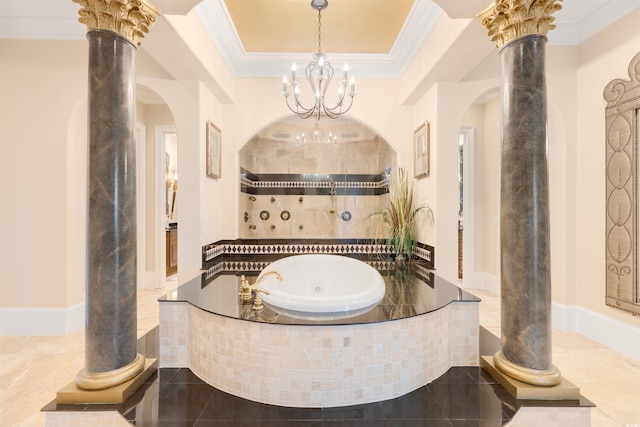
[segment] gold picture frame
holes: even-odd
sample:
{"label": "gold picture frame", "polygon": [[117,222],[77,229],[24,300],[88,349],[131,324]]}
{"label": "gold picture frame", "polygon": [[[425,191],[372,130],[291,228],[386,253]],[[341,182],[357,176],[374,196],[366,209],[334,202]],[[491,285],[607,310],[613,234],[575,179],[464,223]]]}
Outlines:
{"label": "gold picture frame", "polygon": [[206,127],[206,170],[207,176],[218,179],[221,178],[221,131],[211,120],[207,120]]}
{"label": "gold picture frame", "polygon": [[430,123],[427,121],[414,131],[414,177],[418,178],[421,177],[428,176],[430,172]]}

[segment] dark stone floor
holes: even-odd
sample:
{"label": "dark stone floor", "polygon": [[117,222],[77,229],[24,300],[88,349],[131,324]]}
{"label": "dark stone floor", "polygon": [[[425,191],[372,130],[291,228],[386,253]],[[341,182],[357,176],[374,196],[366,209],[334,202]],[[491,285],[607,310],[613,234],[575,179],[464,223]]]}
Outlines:
{"label": "dark stone floor", "polygon": [[[401,397],[391,400],[360,405],[334,408],[289,408],[254,402],[225,393],[207,384],[186,368],[162,368],[155,372],[133,396],[121,405],[57,405],[55,400],[43,408],[43,411],[86,411],[112,409],[120,412],[132,425],[148,427],[246,427],[366,427],[488,427],[501,426],[509,421],[521,406],[593,406],[587,399],[572,401],[536,401],[516,400],[481,367],[455,367],[433,382]],[[138,340],[138,351],[147,357],[158,357],[157,328]]]}
{"label": "dark stone floor", "polygon": [[258,426],[263,427],[280,426],[295,427],[310,426],[354,427],[358,426],[377,427],[432,426],[436,427],[469,426],[501,426],[513,416],[517,402],[513,399],[479,367],[462,367],[451,369],[436,381],[402,397],[386,401],[354,406],[331,408],[287,408],[253,402],[227,394],[204,383],[188,369],[160,369],[150,380],[145,390],[140,390],[146,403],[136,405],[123,415],[135,426]]}

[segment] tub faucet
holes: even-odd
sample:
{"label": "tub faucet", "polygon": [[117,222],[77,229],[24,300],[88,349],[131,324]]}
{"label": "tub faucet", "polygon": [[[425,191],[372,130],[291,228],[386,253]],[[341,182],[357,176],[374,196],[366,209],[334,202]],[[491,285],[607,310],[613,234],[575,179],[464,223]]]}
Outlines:
{"label": "tub faucet", "polygon": [[254,284],[249,286],[249,287],[255,294],[253,306],[253,311],[259,311],[263,309],[263,305],[260,293],[263,293],[269,296],[270,292],[259,287],[262,282],[270,275],[274,275],[278,281],[282,281],[282,277],[278,272],[271,270],[263,272],[259,275]]}
{"label": "tub faucet", "polygon": [[259,295],[260,292],[264,293],[268,295],[269,291],[264,290],[259,287],[262,282],[270,275],[275,275],[278,280],[282,282],[282,278],[280,274],[274,271],[266,271],[260,275],[254,284],[250,285],[245,275],[241,275],[240,281],[240,285],[239,294],[242,304],[246,304],[250,302],[255,292],[254,308],[257,304],[262,310],[262,304],[261,299]]}
{"label": "tub faucet", "polygon": [[250,285],[250,289],[254,291],[258,291],[260,285],[268,276],[272,275],[276,276],[277,281],[282,281],[282,279],[281,275],[277,272],[272,270],[268,270],[260,274],[256,280],[253,285]]}

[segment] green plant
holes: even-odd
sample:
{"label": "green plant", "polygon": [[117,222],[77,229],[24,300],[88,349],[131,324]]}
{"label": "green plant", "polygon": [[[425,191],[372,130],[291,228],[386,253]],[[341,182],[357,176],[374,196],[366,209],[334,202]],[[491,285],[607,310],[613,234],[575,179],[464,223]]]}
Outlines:
{"label": "green plant", "polygon": [[396,256],[411,255],[417,240],[418,224],[421,219],[427,219],[431,225],[433,221],[433,210],[425,204],[413,207],[413,182],[405,168],[398,168],[397,173],[390,176],[389,200],[385,208],[374,211],[371,216],[378,219],[378,234],[386,237],[387,246]]}

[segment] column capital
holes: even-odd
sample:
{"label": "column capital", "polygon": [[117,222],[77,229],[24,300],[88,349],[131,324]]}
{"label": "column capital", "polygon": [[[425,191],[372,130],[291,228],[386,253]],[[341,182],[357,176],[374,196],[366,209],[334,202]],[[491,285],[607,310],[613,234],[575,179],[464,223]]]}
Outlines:
{"label": "column capital", "polygon": [[478,15],[483,25],[488,31],[488,35],[498,48],[502,48],[505,44],[524,36],[536,34],[547,35],[548,31],[555,28],[553,13],[563,7],[558,2],[563,0],[495,0],[490,6]]}
{"label": "column capital", "polygon": [[136,45],[141,45],[140,40],[149,30],[159,12],[145,0],[71,0],[83,6],[79,11],[80,16],[79,21],[86,25],[89,31],[100,29],[114,31],[127,39]]}

